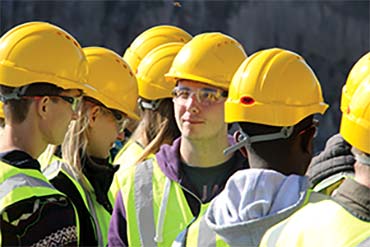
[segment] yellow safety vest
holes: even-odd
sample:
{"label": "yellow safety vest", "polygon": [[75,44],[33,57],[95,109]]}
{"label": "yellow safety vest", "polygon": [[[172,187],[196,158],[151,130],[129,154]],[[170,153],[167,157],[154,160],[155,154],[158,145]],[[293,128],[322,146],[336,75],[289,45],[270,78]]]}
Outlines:
{"label": "yellow safety vest", "polygon": [[[83,201],[93,220],[92,224],[95,230],[95,235],[98,242],[98,246],[106,246],[108,242],[108,234],[109,226],[111,215],[100,203],[98,203],[92,186],[86,178],[85,179],[86,189],[82,184],[75,174],[67,164],[61,160],[57,160],[50,165],[43,171],[46,177],[51,180],[55,177],[61,172],[72,182],[80,194]],[[113,196],[110,191],[108,194],[108,198],[111,204],[114,205],[114,200]]]}
{"label": "yellow safety vest", "polygon": [[125,172],[121,191],[126,213],[127,229],[127,234],[129,246],[149,246],[151,247],[156,246],[160,247],[165,246],[170,246],[180,232],[185,229],[194,218],[186,199],[181,185],[167,178],[161,170],[156,160],[155,155],[140,164],[129,168]]}
{"label": "yellow safety vest", "polygon": [[[64,198],[68,199],[64,194],[54,188],[53,186],[39,170],[33,169],[24,169],[15,167],[8,164],[4,162],[0,161],[0,213],[3,218],[3,213],[5,212],[6,208],[19,202],[33,197],[43,197],[48,196],[53,197]],[[79,227],[78,214],[73,204],[71,204],[74,208],[76,220],[76,229],[79,233]],[[2,245],[1,236],[1,228],[0,231],[0,246]]]}
{"label": "yellow safety vest", "polygon": [[309,247],[313,246],[318,247],[323,246],[350,247],[355,246],[360,247],[370,246],[370,222],[363,221],[354,216],[340,205],[331,199],[328,199],[317,203],[310,203],[286,220],[273,227],[267,231],[263,238],[260,246],[267,247],[273,246],[286,247]]}
{"label": "yellow safety vest", "polygon": [[[190,225],[187,233],[186,238],[182,238],[181,241],[177,241],[171,246],[174,247],[215,247],[219,247],[230,246],[226,242],[222,240],[222,238],[211,229],[210,229],[205,221],[205,217],[200,217]],[[305,198],[301,206],[303,206],[309,202],[316,202],[322,200],[327,197],[317,193],[313,193],[309,189],[306,194]],[[291,211],[289,215],[290,215],[295,211]]]}
{"label": "yellow safety vest", "polygon": [[330,195],[340,186],[343,181],[347,178],[353,177],[354,176],[353,172],[352,174],[348,172],[339,172],[321,181],[312,188],[315,192],[319,192],[324,194],[326,195]]}
{"label": "yellow safety vest", "polygon": [[114,174],[114,177],[110,189],[115,199],[120,187],[121,187],[124,170],[134,164],[143,152],[144,148],[136,142],[128,142],[117,154],[114,160],[113,164],[119,164],[120,166],[119,170]]}
{"label": "yellow safety vest", "polygon": [[213,247],[224,247],[228,246],[213,230],[209,228],[205,220],[204,214],[208,208],[209,203],[201,205],[200,213],[196,220],[191,223],[186,230],[183,231],[174,242],[171,247],[208,247],[206,246]]}

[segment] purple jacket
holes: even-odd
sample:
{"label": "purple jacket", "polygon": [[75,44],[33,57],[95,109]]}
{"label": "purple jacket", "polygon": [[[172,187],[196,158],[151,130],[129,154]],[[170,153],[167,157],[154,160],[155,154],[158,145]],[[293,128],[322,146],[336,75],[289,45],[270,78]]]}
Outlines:
{"label": "purple jacket", "polygon": [[[192,188],[187,178],[181,173],[181,160],[179,152],[181,138],[177,138],[172,145],[163,144],[156,155],[156,157],[158,164],[165,176],[193,192]],[[126,213],[121,193],[118,193],[112,215],[108,236],[108,246],[128,246],[126,227]],[[242,169],[249,168],[248,161],[238,152],[234,153],[236,162],[233,163],[233,172],[235,172]],[[199,212],[199,208],[200,206],[198,200],[184,190],[185,196],[193,213],[194,212]],[[206,201],[210,201],[215,196],[220,193],[224,186],[221,187],[213,197]],[[232,143],[233,141],[232,137],[230,137],[228,142]]]}

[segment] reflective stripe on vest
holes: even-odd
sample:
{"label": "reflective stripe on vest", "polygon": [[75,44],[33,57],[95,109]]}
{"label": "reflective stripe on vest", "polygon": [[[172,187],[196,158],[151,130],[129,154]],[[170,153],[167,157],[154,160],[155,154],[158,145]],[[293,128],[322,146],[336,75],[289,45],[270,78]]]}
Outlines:
{"label": "reflective stripe on vest", "polygon": [[157,163],[154,155],[150,158],[136,166],[129,167],[125,171],[121,188],[121,193],[126,212],[127,234],[129,246],[170,246],[177,236],[191,221],[194,218],[186,199],[182,188],[179,184],[171,180],[166,177]]}
{"label": "reflective stripe on vest", "polygon": [[40,197],[45,196],[53,195],[65,197],[62,193],[55,189],[42,174],[39,170],[33,169],[23,169],[12,166],[3,162],[0,162],[1,169],[0,170],[0,213],[8,206],[20,201],[36,196]]}
{"label": "reflective stripe on vest", "polygon": [[[62,198],[66,198],[65,195],[60,192],[53,187],[42,174],[39,170],[33,169],[23,169],[12,166],[4,162],[0,161],[0,215],[4,212],[8,206],[13,205],[20,201],[34,197],[38,197],[51,196]],[[0,230],[0,245],[2,245],[2,235]],[[78,215],[74,207],[76,219],[78,222]],[[77,221],[76,224],[77,230],[79,230],[79,225]]]}
{"label": "reflective stripe on vest", "polygon": [[153,211],[153,195],[152,186],[153,166],[152,162],[148,162],[146,161],[136,167],[135,178],[135,202],[137,218],[139,230],[141,246],[157,246],[154,241],[155,233],[155,227]]}
{"label": "reflective stripe on vest", "polygon": [[40,179],[33,177],[31,177],[25,174],[17,174],[7,179],[3,182],[0,185],[0,198],[4,198],[7,194],[16,189],[22,187],[46,187],[55,190],[55,188],[49,183]]}
{"label": "reflective stripe on vest", "polygon": [[[216,234],[213,230],[209,228],[205,220],[205,217],[201,217],[201,219],[199,225],[198,245],[199,246],[216,246]],[[204,213],[203,214],[204,216]]]}
{"label": "reflective stripe on vest", "polygon": [[370,235],[369,237],[357,245],[356,247],[369,247],[370,245]]}
{"label": "reflective stripe on vest", "polygon": [[347,210],[337,203],[330,199],[326,199],[314,204],[309,204],[286,220],[275,226],[268,231],[263,238],[261,246],[273,247],[278,246],[344,246],[348,247],[361,246],[370,246],[370,222],[363,221],[350,214]]}

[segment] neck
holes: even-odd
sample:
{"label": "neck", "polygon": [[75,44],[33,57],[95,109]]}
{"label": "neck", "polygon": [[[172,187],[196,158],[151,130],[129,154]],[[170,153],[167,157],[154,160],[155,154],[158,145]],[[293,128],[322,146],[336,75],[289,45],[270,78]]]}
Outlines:
{"label": "neck", "polygon": [[369,188],[370,188],[370,166],[368,165],[362,164],[357,161],[354,165],[355,173],[355,181]]}
{"label": "neck", "polygon": [[302,152],[299,146],[292,144],[292,146],[282,145],[284,144],[264,143],[257,143],[252,145],[252,147],[247,149],[248,155],[248,160],[251,168],[269,169],[277,171],[285,175],[297,174],[303,176],[305,173],[310,162],[311,156],[310,154]]}
{"label": "neck", "polygon": [[182,136],[180,146],[180,154],[183,161],[187,164],[191,166],[200,167],[213,167],[225,162],[232,157],[230,156],[224,156],[223,150],[229,146],[227,134],[223,136],[218,138],[210,138],[206,140],[193,140]]}
{"label": "neck", "polygon": [[23,122],[19,124],[14,124],[10,125],[6,124],[2,133],[1,134],[0,152],[4,152],[14,150],[19,150],[23,151],[27,153],[35,159],[37,159],[40,154],[46,149],[47,143],[42,140],[39,136],[35,126]]}

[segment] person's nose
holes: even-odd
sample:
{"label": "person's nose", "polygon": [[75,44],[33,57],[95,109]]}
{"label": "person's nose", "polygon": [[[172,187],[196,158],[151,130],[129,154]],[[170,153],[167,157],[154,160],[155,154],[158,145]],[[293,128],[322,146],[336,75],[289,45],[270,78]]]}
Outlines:
{"label": "person's nose", "polygon": [[125,132],[123,131],[119,133],[118,132],[117,139],[117,140],[122,141],[124,140],[125,136]]}
{"label": "person's nose", "polygon": [[186,101],[185,106],[187,111],[194,114],[195,113],[199,112],[199,103],[197,99],[195,94],[193,93],[192,92],[189,96],[189,97]]}

